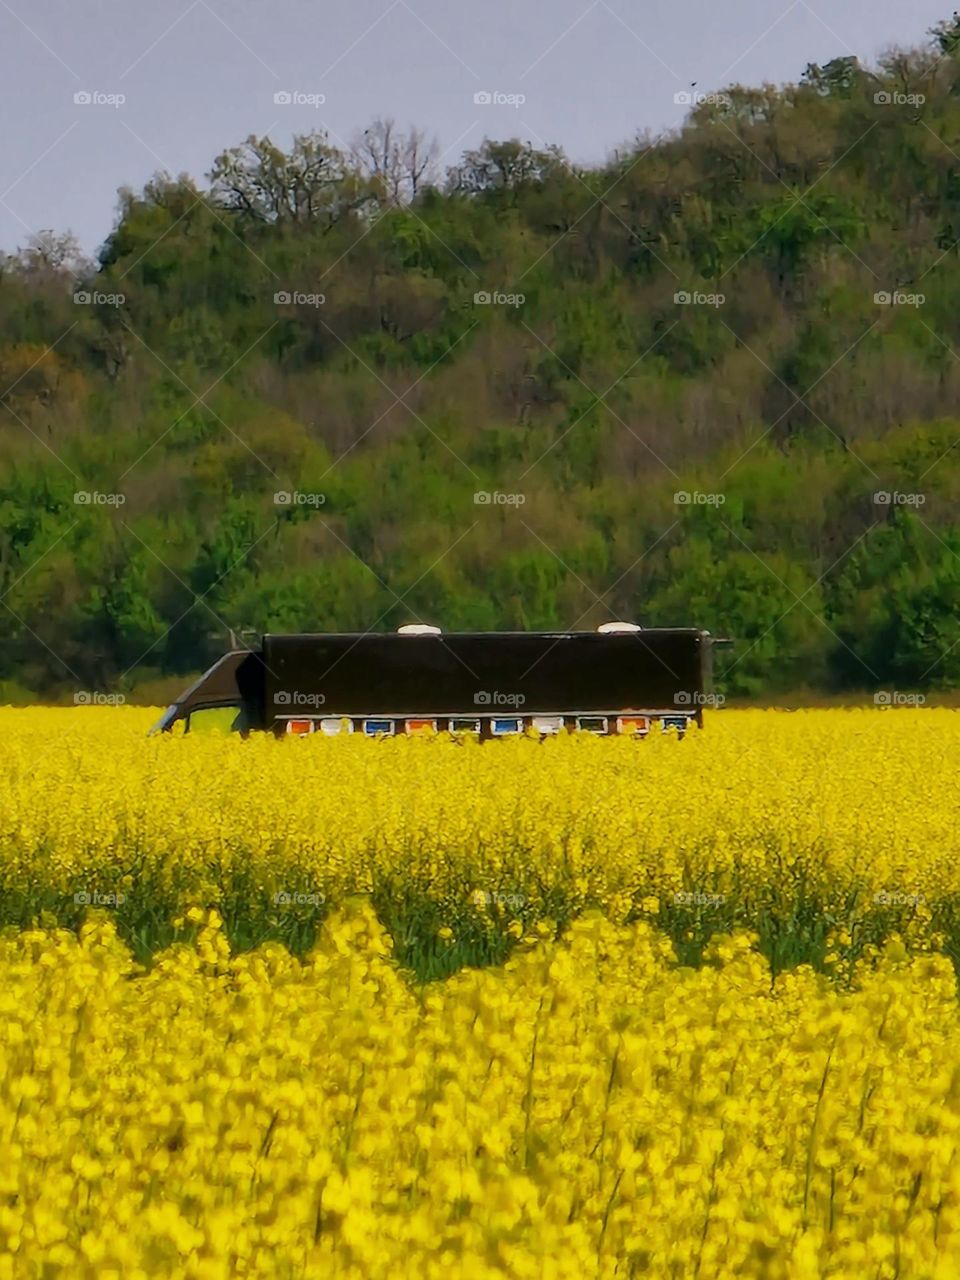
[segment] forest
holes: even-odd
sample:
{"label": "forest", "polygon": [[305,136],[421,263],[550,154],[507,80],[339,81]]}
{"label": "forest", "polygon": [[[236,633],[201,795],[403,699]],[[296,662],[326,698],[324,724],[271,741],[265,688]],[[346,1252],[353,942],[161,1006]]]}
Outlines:
{"label": "forest", "polygon": [[590,628],[610,618],[707,628],[737,641],[718,662],[718,686],[732,695],[773,697],[785,691],[944,690],[960,683],[960,20],[955,17],[870,67],[847,55],[798,71],[796,83],[694,93],[682,128],[663,135],[640,134],[593,165],[575,164],[546,139],[489,139],[450,162],[426,129],[379,118],[340,147],[322,129],[285,142],[253,136],[215,156],[203,180],[159,173],[141,191],[121,190],[115,224],[91,262],[66,230],[46,230],[0,260],[0,701],[68,700],[81,689],[148,700],[200,670],[233,641],[271,630],[385,630],[418,619],[452,630]]}

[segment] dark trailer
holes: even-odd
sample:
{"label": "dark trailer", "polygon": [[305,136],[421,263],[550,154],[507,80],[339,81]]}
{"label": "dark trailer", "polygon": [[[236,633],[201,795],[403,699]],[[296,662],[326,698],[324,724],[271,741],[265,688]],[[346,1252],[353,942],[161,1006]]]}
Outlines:
{"label": "dark trailer", "polygon": [[155,728],[163,731],[208,709],[236,708],[235,728],[300,734],[361,732],[371,736],[440,731],[477,734],[485,738],[534,731],[546,736],[566,728],[602,733],[646,734],[655,725],[684,732],[692,721],[702,726],[703,707],[710,699],[712,637],[700,629],[642,629],[631,624],[609,623],[592,632],[441,633],[435,628],[416,625],[391,633],[264,635],[260,650],[229,652],[171,706]]}

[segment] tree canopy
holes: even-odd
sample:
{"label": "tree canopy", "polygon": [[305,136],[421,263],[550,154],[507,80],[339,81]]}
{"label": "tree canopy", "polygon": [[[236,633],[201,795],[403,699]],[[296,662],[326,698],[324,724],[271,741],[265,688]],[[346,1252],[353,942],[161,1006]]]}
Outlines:
{"label": "tree canopy", "polygon": [[121,191],[117,221],[93,263],[68,235],[47,231],[0,263],[0,693],[54,696],[85,688],[127,689],[202,669],[235,630],[388,628],[416,616],[449,628],[588,627],[613,615],[653,625],[700,625],[738,640],[717,670],[728,692],[952,685],[960,674],[960,530],[957,525],[960,365],[960,21],[954,15],[915,50],[891,50],[872,68],[846,56],[806,68],[795,83],[694,95],[683,127],[659,137],[640,136],[595,166],[576,165],[541,140],[488,139],[442,171],[430,133],[380,118],[341,148],[320,130],[281,144],[254,136],[216,156],[204,181],[159,173],[141,192]]}

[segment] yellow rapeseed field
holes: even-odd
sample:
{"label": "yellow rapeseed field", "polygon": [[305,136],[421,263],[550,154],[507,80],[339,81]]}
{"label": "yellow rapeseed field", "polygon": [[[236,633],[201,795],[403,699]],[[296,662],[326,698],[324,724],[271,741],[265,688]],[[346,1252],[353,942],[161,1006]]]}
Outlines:
{"label": "yellow rapeseed field", "polygon": [[592,906],[617,923],[655,914],[682,944],[684,928],[696,935],[701,923],[753,928],[782,949],[784,930],[811,948],[824,920],[839,943],[880,940],[894,928],[918,944],[942,945],[960,901],[957,765],[960,755],[960,714],[950,710],[726,712],[709,716],[705,731],[643,741],[570,736],[540,744],[527,740],[459,744],[442,737],[434,741],[206,736],[145,738],[153,711],[79,708],[0,712],[1,825],[0,888],[21,924],[45,908],[62,921],[77,894],[97,903],[123,894],[122,919],[152,930],[192,905],[219,907],[230,933],[281,935],[291,920],[324,913],[352,893],[372,893],[387,924],[454,931],[453,944],[548,919],[562,924]]}
{"label": "yellow rapeseed field", "polygon": [[313,954],[302,964],[276,943],[232,958],[213,914],[193,946],[176,945],[140,977],[109,923],[90,922],[82,933],[29,931],[0,942],[0,1276],[7,1277],[348,1277],[352,1280],[621,1277],[955,1278],[960,1272],[960,1022],[952,967],[939,955],[908,960],[895,943],[854,992],[842,993],[808,969],[780,977],[775,986],[747,936],[719,941],[716,962],[697,971],[670,967],[670,945],[646,923],[617,927],[592,912],[574,924],[564,940],[524,949],[503,969],[468,970],[418,994],[389,963],[388,940],[367,907],[347,908],[330,919]]}
{"label": "yellow rapeseed field", "polygon": [[616,1277],[952,1280],[960,1274],[960,1012],[953,965],[960,929],[955,778],[960,716],[950,710],[723,712],[685,739],[452,742],[144,736],[152,712],[83,708],[0,712],[0,1222],[0,1277],[153,1277],[546,1278]]}

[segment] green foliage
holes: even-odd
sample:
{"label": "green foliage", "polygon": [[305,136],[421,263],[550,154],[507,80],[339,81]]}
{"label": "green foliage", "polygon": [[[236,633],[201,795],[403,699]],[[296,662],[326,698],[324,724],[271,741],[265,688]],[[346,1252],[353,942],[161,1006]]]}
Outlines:
{"label": "green foliage", "polygon": [[[726,691],[755,694],[796,685],[938,687],[960,681],[960,557],[957,393],[960,173],[950,140],[960,135],[960,28],[956,16],[932,29],[930,48],[889,53],[871,70],[846,55],[806,68],[798,85],[730,88],[694,106],[682,129],[655,142],[641,138],[600,166],[575,169],[555,147],[488,138],[440,177],[420,134],[391,137],[376,165],[318,132],[295,137],[288,150],[255,136],[215,158],[205,185],[160,173],[138,194],[122,191],[118,219],[95,264],[83,263],[70,237],[46,233],[0,264],[0,688],[46,694],[191,674],[222,650],[229,630],[370,629],[424,616],[450,629],[590,626],[610,616],[707,627],[738,641],[716,664]],[[76,288],[99,296],[78,306]]]}

